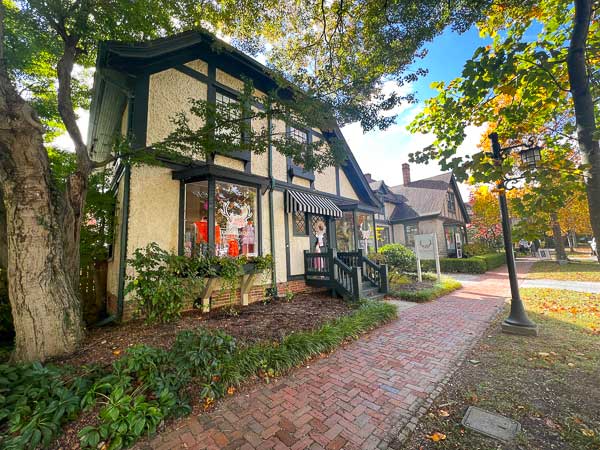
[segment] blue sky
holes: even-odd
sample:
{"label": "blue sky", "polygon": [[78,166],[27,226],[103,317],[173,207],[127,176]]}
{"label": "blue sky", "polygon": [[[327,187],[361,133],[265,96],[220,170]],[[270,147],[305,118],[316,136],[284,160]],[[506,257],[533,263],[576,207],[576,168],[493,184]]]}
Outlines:
{"label": "blue sky", "polygon": [[[422,67],[428,69],[428,74],[410,86],[400,88],[404,92],[411,91],[416,93],[420,103],[413,105],[406,105],[401,108],[395,125],[384,131],[373,131],[363,135],[360,124],[351,124],[342,129],[344,135],[364,172],[371,173],[374,179],[383,179],[389,185],[402,184],[401,164],[408,161],[408,154],[426,146],[433,140],[433,136],[421,135],[412,135],[406,130],[406,126],[423,107],[422,101],[435,95],[435,91],[429,87],[433,81],[448,81],[460,76],[464,64],[472,55],[476,47],[490,43],[480,38],[477,30],[474,26],[467,33],[459,34],[448,30],[427,45],[428,53],[426,57],[416,62],[415,67]],[[427,165],[411,164],[411,178],[414,180],[431,176],[441,173],[439,166],[434,162]],[[473,127],[467,130],[467,138],[461,150],[468,152],[478,143],[482,132],[481,128]],[[463,195],[468,191],[462,187]]]}

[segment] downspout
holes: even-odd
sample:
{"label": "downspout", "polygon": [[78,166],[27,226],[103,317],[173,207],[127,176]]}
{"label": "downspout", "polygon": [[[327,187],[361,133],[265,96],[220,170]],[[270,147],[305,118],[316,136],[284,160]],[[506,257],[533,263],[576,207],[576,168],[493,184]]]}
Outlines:
{"label": "downspout", "polygon": [[268,176],[270,181],[269,196],[269,214],[270,236],[270,242],[272,262],[272,272],[271,276],[272,280],[272,293],[273,297],[277,297],[278,293],[277,288],[276,261],[275,250],[275,242],[274,235],[275,237],[274,216],[274,195],[273,195],[275,183],[273,176],[273,151],[271,135],[272,129],[272,118],[270,113],[267,118],[268,124]]}
{"label": "downspout", "polygon": [[127,250],[128,230],[128,222],[130,198],[130,190],[131,168],[129,164],[125,162],[124,177],[124,183],[122,223],[121,227],[120,240],[119,271],[116,320],[121,321],[123,316],[124,306],[124,297],[126,268]]}

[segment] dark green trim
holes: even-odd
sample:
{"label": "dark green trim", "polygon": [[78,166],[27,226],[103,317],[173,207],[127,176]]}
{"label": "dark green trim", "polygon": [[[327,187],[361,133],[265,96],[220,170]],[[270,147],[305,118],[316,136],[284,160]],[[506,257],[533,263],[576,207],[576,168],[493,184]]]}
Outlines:
{"label": "dark green trim", "polygon": [[148,108],[149,84],[149,76],[146,74],[140,74],[135,83],[133,105],[133,111],[131,111],[132,124],[129,133],[135,148],[143,148],[146,144]]}
{"label": "dark green trim", "polygon": [[176,70],[197,80],[206,84],[208,84],[209,80],[208,76],[189,67],[183,64],[174,67]]}
{"label": "dark green trim", "polygon": [[286,258],[286,279],[290,280],[291,272],[290,249],[290,245],[289,222],[289,214],[286,212],[287,210],[286,204],[287,200],[286,196],[284,196],[284,208],[282,212],[284,219],[284,234],[285,238]]}
{"label": "dark green trim", "polygon": [[181,257],[184,253],[184,249],[185,217],[185,195],[186,189],[184,181],[180,181],[179,204],[179,209],[178,240],[178,253]]}
{"label": "dark green trim", "polygon": [[233,181],[238,182],[265,187],[269,185],[269,179],[261,176],[249,174],[248,173],[226,168],[212,164],[205,164],[187,168],[174,170],[171,177],[176,180],[182,180],[188,182],[197,181],[212,176]]}
{"label": "dark green trim", "polygon": [[126,165],[123,177],[124,186],[123,187],[124,191],[123,198],[122,215],[120,239],[119,270],[117,301],[117,320],[122,320],[124,308],[124,297],[126,270],[127,254],[128,224],[130,197],[130,189],[131,169],[130,165]]}
{"label": "dark green trim", "polygon": [[215,234],[216,217],[215,212],[215,204],[216,184],[214,179],[208,179],[208,230],[207,235],[208,239],[209,253],[212,255],[216,253]]}
{"label": "dark green trim", "polygon": [[340,170],[339,166],[336,166],[335,168],[336,180],[336,192],[337,196],[341,196],[340,177]]}
{"label": "dark green trim", "polygon": [[269,194],[269,214],[270,236],[272,267],[271,275],[272,287],[274,294],[277,290],[277,275],[276,271],[277,267],[276,258],[275,232],[274,219],[274,198],[273,194],[274,190],[273,167],[273,151],[271,138],[272,124],[272,119],[269,113],[267,118],[268,138],[268,175],[270,183]]}

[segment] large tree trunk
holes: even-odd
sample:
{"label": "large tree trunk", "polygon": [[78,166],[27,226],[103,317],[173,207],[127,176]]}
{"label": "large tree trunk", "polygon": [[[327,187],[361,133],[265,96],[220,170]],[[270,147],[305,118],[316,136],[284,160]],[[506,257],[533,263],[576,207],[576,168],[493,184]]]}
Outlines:
{"label": "large tree trunk", "polygon": [[567,256],[565,251],[564,240],[560,224],[558,220],[557,214],[553,213],[551,216],[552,227],[553,237],[555,244],[556,257],[558,261],[567,261]]}
{"label": "large tree trunk", "polygon": [[[586,58],[586,47],[592,13],[592,0],[575,0],[575,18],[567,60],[570,88],[573,99],[576,119],[578,141],[583,163],[591,166],[586,178],[586,187],[588,199],[591,224],[596,241],[600,243],[600,147],[598,139],[594,137],[596,126],[594,104],[590,88],[590,83]],[[600,262],[600,253],[598,258]]]}
{"label": "large tree trunk", "polygon": [[65,223],[63,219],[66,201],[52,185],[47,153],[43,146],[42,127],[33,109],[17,94],[5,71],[0,71],[0,182],[3,191],[7,222],[9,294],[16,336],[14,359],[20,361],[42,360],[72,352],[83,338],[83,325],[80,304],[64,251],[64,237]]}

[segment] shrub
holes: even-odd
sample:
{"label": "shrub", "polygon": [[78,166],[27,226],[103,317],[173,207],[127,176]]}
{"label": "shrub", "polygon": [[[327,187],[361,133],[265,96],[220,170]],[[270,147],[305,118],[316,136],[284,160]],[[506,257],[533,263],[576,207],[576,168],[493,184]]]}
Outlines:
{"label": "shrub", "polygon": [[421,302],[429,301],[447,294],[462,287],[461,283],[451,278],[443,277],[440,281],[435,283],[433,287],[423,289],[416,291],[411,291],[395,290],[391,292],[391,295],[408,301]]}
{"label": "shrub", "polygon": [[505,253],[489,253],[478,257],[485,260],[487,267],[487,271],[501,266],[506,263]]}
{"label": "shrub", "polygon": [[416,264],[416,257],[413,251],[400,244],[387,244],[379,249],[379,254],[383,255],[384,261],[387,264],[394,270],[400,272],[407,272],[413,270]]}
{"label": "shrub", "polygon": [[[505,263],[505,258],[504,253],[494,253],[481,256],[477,256],[469,258],[440,258],[440,268],[442,272],[451,273],[471,273],[480,274],[484,273],[488,270],[498,267]],[[435,261],[431,261],[422,261],[422,269],[428,271],[435,271]]]}
{"label": "shrub", "polygon": [[494,251],[488,244],[480,242],[474,243],[463,244],[463,252],[464,256],[468,257],[479,256],[487,254],[494,253]]}

